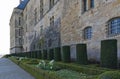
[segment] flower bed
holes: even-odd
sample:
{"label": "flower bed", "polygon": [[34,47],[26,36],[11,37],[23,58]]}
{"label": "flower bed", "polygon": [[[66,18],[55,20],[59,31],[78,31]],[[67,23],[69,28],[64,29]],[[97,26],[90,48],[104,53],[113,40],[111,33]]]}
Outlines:
{"label": "flower bed", "polygon": [[[21,59],[20,63],[18,64],[19,60],[19,58],[14,57],[10,57],[12,58],[8,58],[10,59],[17,64],[25,70],[35,77],[35,79],[97,79],[98,76],[103,73],[107,71],[110,71],[110,69],[108,69],[93,67],[89,66],[89,68],[87,64],[87,66],[74,64],[71,63],[67,64],[69,63],[55,62],[54,64],[54,60],[50,61],[51,62],[42,60],[35,59],[31,59],[25,58]],[[42,62],[39,62],[40,61]]]}

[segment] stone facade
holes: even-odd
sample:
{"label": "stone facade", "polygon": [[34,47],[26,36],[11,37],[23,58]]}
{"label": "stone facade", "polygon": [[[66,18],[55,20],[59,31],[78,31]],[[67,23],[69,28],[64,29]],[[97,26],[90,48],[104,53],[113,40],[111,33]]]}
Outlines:
{"label": "stone facade", "polygon": [[[100,59],[100,50],[101,40],[110,39],[117,39],[118,41],[118,56],[120,59],[120,34],[117,34],[112,36],[108,36],[108,22],[113,19],[117,17],[119,18],[120,16],[120,12],[119,14],[120,8],[120,1],[118,0],[30,0],[22,11],[22,26],[24,30],[23,35],[23,48],[22,52],[37,51],[35,50],[45,49],[47,48],[48,49],[61,46],[70,45],[71,47],[71,56],[74,60],[76,53],[76,49],[75,51],[76,45],[76,44],[85,43],[87,44],[87,48],[88,58],[90,60],[95,60],[99,61]],[[84,30],[88,27],[92,28],[92,33],[90,39],[85,39],[85,34]],[[15,32],[13,31],[11,31],[11,48],[15,46],[12,44],[16,41],[13,41],[12,37],[14,37]],[[14,28],[14,19],[11,19],[10,24],[11,28]],[[53,1],[54,2],[53,4],[49,1]],[[13,15],[11,16],[15,15],[13,11]]]}
{"label": "stone facade", "polygon": [[[22,35],[23,28],[21,24],[22,22],[22,10],[15,8],[14,8],[12,16],[10,20],[10,52],[13,53],[18,52],[22,52],[23,50],[22,44],[23,36],[22,38],[23,34]],[[21,21],[20,22],[20,20],[21,20]]]}

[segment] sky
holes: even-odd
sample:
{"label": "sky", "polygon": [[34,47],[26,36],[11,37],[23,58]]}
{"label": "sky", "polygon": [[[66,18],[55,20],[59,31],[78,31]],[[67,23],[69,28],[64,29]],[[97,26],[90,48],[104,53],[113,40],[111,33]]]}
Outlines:
{"label": "sky", "polygon": [[1,25],[0,32],[0,55],[3,54],[1,55],[5,54],[9,54],[10,50],[9,51],[10,47],[10,28],[9,23],[12,12],[14,8],[18,6],[19,2],[19,0],[1,0],[0,5],[0,27]]}

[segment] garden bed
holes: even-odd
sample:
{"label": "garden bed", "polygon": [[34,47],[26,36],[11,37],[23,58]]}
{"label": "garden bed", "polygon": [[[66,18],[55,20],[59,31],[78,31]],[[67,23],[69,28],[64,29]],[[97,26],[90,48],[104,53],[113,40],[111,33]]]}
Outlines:
{"label": "garden bed", "polygon": [[[18,58],[14,57],[10,57],[9,59],[10,59],[21,67],[32,75],[37,79],[97,79],[98,76],[103,73],[107,71],[109,71],[112,69],[106,69],[87,65],[86,66],[82,65],[75,64],[71,63],[67,64],[69,63],[56,62],[55,65],[57,68],[58,69],[53,70],[48,68],[50,67],[48,65],[46,68],[42,67],[44,68],[38,67],[38,65],[40,60],[36,59],[30,59],[26,58],[28,59],[23,59],[19,64],[19,62]],[[50,61],[44,61],[48,63]]]}

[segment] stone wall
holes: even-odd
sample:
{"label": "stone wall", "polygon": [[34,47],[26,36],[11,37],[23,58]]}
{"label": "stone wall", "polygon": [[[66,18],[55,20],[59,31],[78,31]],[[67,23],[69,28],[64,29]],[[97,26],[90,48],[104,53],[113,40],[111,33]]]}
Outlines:
{"label": "stone wall", "polygon": [[[65,16],[63,17],[61,25],[61,42],[62,46],[67,45],[71,45],[71,46],[75,44],[84,43],[88,44],[87,45],[88,56],[89,60],[95,60],[99,61],[100,59],[100,46],[101,40],[108,39],[118,39],[118,56],[119,58],[120,54],[119,48],[120,50],[119,41],[119,35],[111,37],[107,37],[106,28],[106,24],[108,21],[109,20],[115,17],[119,17],[120,16],[119,9],[120,11],[119,5],[120,7],[120,1],[118,0],[112,0],[108,1],[104,0],[95,0],[95,7],[87,10],[86,12],[82,13],[81,14],[82,7],[81,9],[82,5],[80,2],[76,1],[75,3],[71,4],[72,6],[71,5],[68,9],[67,7],[67,12]],[[87,27],[90,26],[92,27],[92,39],[90,40],[86,40],[82,37],[84,36],[83,31],[86,27]],[[74,48],[73,50],[75,50]]]}
{"label": "stone wall", "polygon": [[[120,0],[93,0],[95,1],[94,6],[94,8],[90,8],[90,7],[91,6],[87,5],[87,9],[84,13],[83,10],[83,6],[82,1],[84,0],[54,0],[54,6],[51,8],[50,9],[49,0],[43,0],[43,16],[41,19],[40,12],[40,0],[30,0],[25,8],[23,12],[23,24],[24,34],[23,32],[24,45],[23,43],[24,52],[33,51],[43,49],[48,49],[61,46],[70,45],[71,47],[71,58],[74,60],[76,57],[76,48],[76,44],[85,43],[87,44],[87,51],[89,60],[95,60],[99,61],[100,59],[100,47],[101,40],[110,39],[118,39],[118,56],[120,59],[120,35],[112,36],[113,37],[108,37],[107,32],[107,27],[106,25],[109,20],[115,17],[120,17]],[[89,26],[93,27],[92,28],[92,38],[88,40],[84,39],[84,29]],[[53,17],[54,15],[54,26],[50,26],[50,18]],[[42,44],[42,46],[39,44],[42,39],[43,46]],[[90,3],[88,0],[87,4],[89,4]]]}

